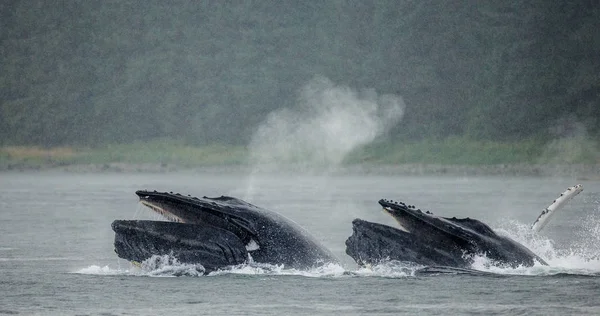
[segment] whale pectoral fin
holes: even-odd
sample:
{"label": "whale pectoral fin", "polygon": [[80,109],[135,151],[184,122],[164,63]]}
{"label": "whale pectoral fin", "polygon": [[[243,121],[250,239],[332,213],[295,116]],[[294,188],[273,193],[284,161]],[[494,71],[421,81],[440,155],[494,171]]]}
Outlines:
{"label": "whale pectoral fin", "polygon": [[541,231],[547,224],[555,213],[560,209],[570,200],[578,194],[583,191],[583,187],[581,184],[577,184],[576,186],[570,187],[564,192],[560,196],[560,197],[553,201],[551,205],[544,209],[531,226],[531,229],[537,232]]}

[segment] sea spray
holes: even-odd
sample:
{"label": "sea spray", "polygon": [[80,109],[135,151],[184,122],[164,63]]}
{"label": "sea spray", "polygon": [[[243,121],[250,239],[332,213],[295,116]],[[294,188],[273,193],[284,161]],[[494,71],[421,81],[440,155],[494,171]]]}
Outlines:
{"label": "sea spray", "polygon": [[575,232],[577,238],[571,249],[573,252],[582,256],[598,260],[600,256],[600,207],[598,205],[596,210],[586,216],[581,224],[581,228]]}
{"label": "sea spray", "polygon": [[211,277],[215,277],[223,275],[274,275],[283,276],[324,277],[339,277],[353,275],[347,271],[340,265],[336,263],[331,263],[305,270],[287,268],[282,265],[276,265],[260,263],[251,263],[236,265],[213,271],[208,274],[204,274],[204,268],[198,264],[189,264],[181,263],[169,256],[154,256],[144,261],[142,264],[136,265],[130,264],[129,269],[113,268],[107,265],[103,266],[94,265],[74,271],[75,274],[101,275],[118,275],[139,276],[162,277],[173,277],[177,276],[198,277],[202,276]]}
{"label": "sea spray", "polygon": [[349,153],[359,147],[367,144],[383,134],[402,118],[405,106],[401,97],[389,94],[379,95],[373,90],[355,91],[348,87],[335,84],[322,76],[312,80],[301,89],[298,99],[294,107],[281,109],[269,114],[265,121],[258,127],[252,138],[249,146],[252,169],[246,198],[252,198],[257,183],[255,178],[257,174],[265,172],[269,173],[286,171],[294,174],[309,173],[327,174],[335,170]]}
{"label": "sea spray", "polygon": [[372,141],[387,130],[403,116],[404,104],[400,97],[392,95],[378,96],[372,89],[361,93],[344,86],[336,86],[326,78],[316,78],[309,82],[301,91],[299,99],[295,107],[282,109],[269,114],[266,120],[259,126],[250,143],[250,162],[258,169],[264,168],[271,170],[294,165],[307,168],[328,168],[338,166],[349,152]]}
{"label": "sea spray", "polygon": [[550,127],[550,133],[557,137],[547,142],[544,147],[542,153],[536,161],[541,164],[559,165],[581,163],[581,162],[593,164],[597,162],[597,158],[600,154],[600,148],[594,138],[589,135],[584,124],[575,120],[571,116],[560,120],[561,123]]}
{"label": "sea spray", "polygon": [[525,267],[509,268],[496,265],[483,255],[475,257],[471,268],[500,274],[527,275],[550,275],[561,274],[594,275],[600,274],[600,258],[598,254],[598,241],[600,237],[597,233],[600,229],[600,218],[592,214],[582,220],[581,224],[583,228],[577,239],[573,240],[567,248],[560,249],[555,245],[554,241],[543,235],[534,232],[528,225],[511,220],[503,222],[500,228],[494,229],[497,233],[507,236],[522,244],[541,257],[547,262],[548,266],[537,263],[532,267]]}

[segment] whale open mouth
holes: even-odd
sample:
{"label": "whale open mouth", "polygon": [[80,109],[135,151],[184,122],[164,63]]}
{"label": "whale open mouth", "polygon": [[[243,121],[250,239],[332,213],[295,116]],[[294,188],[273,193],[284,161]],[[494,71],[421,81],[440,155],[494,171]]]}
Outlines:
{"label": "whale open mouth", "polygon": [[171,222],[184,223],[186,223],[183,219],[176,215],[161,207],[160,205],[152,203],[151,201],[146,200],[141,197],[140,198],[140,203],[160,215],[167,220]]}
{"label": "whale open mouth", "polygon": [[531,267],[536,261],[546,265],[544,261],[524,246],[505,236],[498,235],[486,224],[478,220],[467,218],[451,218],[436,216],[428,212],[424,212],[412,205],[383,199],[378,202],[385,212],[392,216],[398,223],[399,228],[357,219],[353,220],[353,233],[346,241],[346,253],[352,257],[359,265],[374,264],[388,260],[394,260],[412,262],[424,265],[437,265],[468,268],[474,255],[483,255],[499,264],[514,267],[522,265]]}
{"label": "whale open mouth", "polygon": [[207,226],[199,229],[198,225],[164,221],[132,220],[117,220],[112,223],[112,228],[115,233],[115,251],[119,257],[135,263],[139,263],[156,255],[159,256],[168,255],[177,259],[181,262],[202,264],[206,271],[212,271],[219,267],[244,263],[248,258],[246,249],[240,240],[233,233],[214,227]]}
{"label": "whale open mouth", "polygon": [[[401,218],[400,217],[392,216],[397,223],[399,229],[407,233],[410,233],[410,231],[407,226],[408,226],[405,221]],[[394,210],[392,208],[388,207],[383,207],[383,210],[390,215],[394,214]]]}
{"label": "whale open mouth", "polygon": [[[163,193],[152,191],[156,194],[144,194],[150,192],[144,191],[137,191],[136,193],[139,197],[140,203],[160,215],[168,221],[177,223],[199,225],[198,229],[202,229],[207,226],[208,221],[206,219],[203,223],[201,212],[210,210],[199,207],[197,209],[188,204],[191,202],[199,203],[200,199],[195,197],[185,196],[179,194],[175,194],[175,199],[164,198]],[[246,243],[246,250],[253,251],[261,248],[255,239],[250,238]],[[219,226],[222,222],[213,218],[210,226],[226,229],[231,229],[227,225]],[[210,199],[214,200],[221,199],[228,199],[228,197],[212,198],[205,197],[202,199]],[[242,223],[240,219],[230,219],[234,222]],[[223,218],[230,215],[222,214]],[[163,197],[163,198],[153,198],[156,196]],[[245,235],[239,237],[248,238]],[[170,197],[173,193],[168,193]],[[188,203],[178,203],[184,201]],[[213,214],[219,214],[215,212]]]}
{"label": "whale open mouth", "polygon": [[383,207],[384,212],[393,217],[398,224],[399,229],[407,233],[420,234],[424,228],[430,228],[432,225],[431,220],[437,220],[438,218],[428,211],[425,213],[413,205],[408,205],[402,202],[397,202],[390,200],[382,199],[377,202]]}
{"label": "whale open mouth", "polygon": [[192,263],[196,262],[201,264],[209,271],[214,268],[223,266],[240,264],[247,261],[249,252],[260,249],[260,244],[256,239],[256,230],[243,218],[238,216],[233,209],[220,205],[220,201],[232,202],[232,198],[227,197],[211,198],[198,198],[169,192],[145,191],[136,191],[141,204],[163,217],[165,221],[133,220],[115,220],[112,224],[112,228],[115,233],[115,251],[119,257],[135,262],[140,262],[155,255],[170,255],[184,262]]}
{"label": "whale open mouth", "polygon": [[321,265],[328,262],[337,262],[335,256],[322,246],[306,231],[292,221],[277,213],[256,206],[234,197],[223,196],[214,198],[206,197],[199,198],[170,192],[144,191],[137,191],[140,203],[165,218],[165,221],[133,220],[116,220],[111,224],[115,234],[114,248],[119,257],[134,262],[141,262],[154,256],[168,255],[181,263],[202,265],[205,273],[231,266],[254,262],[281,265],[292,268],[303,269]]}

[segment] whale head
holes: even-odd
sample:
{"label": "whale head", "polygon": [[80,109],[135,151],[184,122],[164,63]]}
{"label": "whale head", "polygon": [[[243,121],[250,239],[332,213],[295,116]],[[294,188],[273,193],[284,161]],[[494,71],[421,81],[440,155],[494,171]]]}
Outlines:
{"label": "whale head", "polygon": [[184,263],[198,263],[203,265],[207,272],[228,266],[249,262],[276,264],[294,268],[306,268],[327,262],[336,262],[336,258],[307,232],[292,221],[277,213],[253,205],[237,198],[225,196],[212,198],[208,197],[199,198],[171,192],[162,192],[142,190],[136,192],[141,204],[164,217],[164,221],[115,220],[112,224],[112,228],[115,233],[115,251],[119,257],[138,263],[155,255],[170,255]]}
{"label": "whale head", "polygon": [[438,265],[468,268],[472,264],[474,255],[482,255],[492,260],[495,264],[514,267],[522,265],[531,267],[537,261],[545,265],[545,262],[521,244],[505,236],[499,235],[485,223],[474,219],[466,218],[461,219],[436,216],[429,212],[425,212],[404,203],[381,199],[379,203],[385,212],[393,217],[398,222],[399,228],[357,219],[353,221],[353,233],[346,241],[346,253],[352,257],[359,265],[376,264],[389,260],[406,261],[426,265]]}

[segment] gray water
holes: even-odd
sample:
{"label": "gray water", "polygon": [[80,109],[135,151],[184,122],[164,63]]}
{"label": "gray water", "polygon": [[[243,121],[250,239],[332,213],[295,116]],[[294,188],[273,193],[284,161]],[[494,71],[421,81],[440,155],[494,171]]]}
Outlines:
{"label": "gray water", "polygon": [[[585,190],[565,207],[540,234],[532,234],[527,227],[547,205],[569,186],[576,184],[574,179],[479,177],[336,176],[286,175],[259,176],[208,174],[71,174],[45,172],[39,173],[0,173],[0,314],[81,315],[219,315],[255,314],[270,315],[308,314],[313,315],[338,314],[351,315],[404,314],[408,315],[497,314],[536,314],[540,315],[599,314],[600,270],[600,182],[584,181]],[[338,256],[342,263],[311,271],[298,271],[277,267],[242,267],[208,276],[173,276],[187,270],[185,266],[172,266],[153,271],[135,267],[114,255],[112,244],[114,236],[109,224],[115,219],[155,219],[156,215],[140,206],[133,192],[138,189],[173,191],[200,196],[232,195],[281,213],[305,227]],[[381,197],[408,202],[438,215],[477,218],[526,245],[549,262],[550,266],[508,269],[491,266],[482,256],[473,267],[496,275],[439,275],[415,276],[410,267],[384,266],[359,269],[344,252],[344,241],[352,233],[351,220],[356,217],[393,225],[391,218],[383,213],[377,203]]]}

